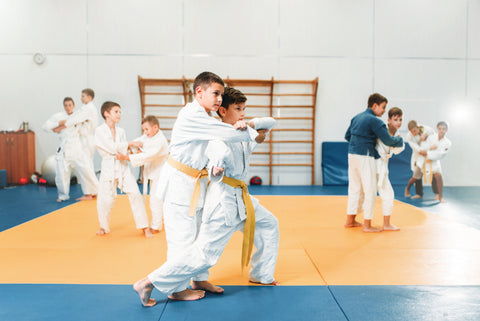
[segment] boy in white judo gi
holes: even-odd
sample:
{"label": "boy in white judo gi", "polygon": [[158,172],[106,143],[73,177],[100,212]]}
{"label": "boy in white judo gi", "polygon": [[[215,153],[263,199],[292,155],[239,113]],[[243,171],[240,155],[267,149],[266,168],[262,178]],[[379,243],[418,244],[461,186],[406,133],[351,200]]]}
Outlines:
{"label": "boy in white judo gi", "polygon": [[[95,94],[93,90],[89,88],[87,88],[83,90],[82,89],[81,100],[84,105],[67,119],[59,122],[59,126],[63,126],[66,128],[77,126],[79,129],[80,138],[84,149],[88,154],[87,166],[91,166],[91,172],[94,172],[93,160],[95,148],[94,136],[94,132],[98,124],[98,113],[93,101]],[[90,200],[94,198],[97,193],[97,186],[86,186],[86,194],[78,200]],[[94,178],[90,178],[91,181]]]}
{"label": "boy in white judo gi", "polygon": [[128,166],[128,162],[117,159],[119,153],[126,154],[129,146],[141,147],[142,142],[127,142],[125,132],[122,128],[116,126],[121,117],[121,110],[119,104],[108,101],[101,106],[101,113],[106,122],[95,129],[95,144],[99,153],[102,158],[97,203],[97,209],[100,226],[97,235],[104,235],[110,232],[109,226],[112,208],[117,194],[117,187],[124,191],[128,196],[137,229],[142,229],[146,238],[152,237],[148,222],[148,217],[145,208],[143,199],[135,179]]}
{"label": "boy in white judo gi", "polygon": [[[260,205],[256,199],[250,197],[246,185],[242,180],[246,177],[250,155],[257,143],[249,142],[224,142],[215,140],[209,143],[206,154],[210,157],[209,172],[212,176],[212,181],[208,188],[202,221],[197,239],[181,255],[169,260],[161,267],[153,272],[146,278],[135,283],[134,288],[139,294],[143,305],[150,306],[155,304],[155,300],[150,299],[151,292],[154,286],[172,299],[177,299],[176,295],[177,291],[187,286],[191,277],[200,272],[206,271],[217,262],[225,247],[234,232],[238,230],[244,231],[244,253],[246,257],[242,255],[242,267],[248,265],[251,247],[245,246],[245,237],[250,242],[254,242],[257,249],[252,259],[252,269],[249,276],[251,282],[279,285],[273,276],[277,257],[279,240],[278,221],[270,212]],[[243,121],[246,97],[240,92],[232,88],[226,88],[223,102],[218,112],[223,122],[234,125],[237,121]],[[253,127],[261,129],[258,142],[262,142],[265,138],[265,131],[275,125],[275,119],[269,118],[255,119],[248,124]],[[204,297],[201,295],[190,299],[195,300]],[[253,230],[247,231],[253,227],[255,235],[253,240]]]}
{"label": "boy in white judo gi", "polygon": [[142,120],[142,129],[144,134],[140,137],[134,140],[142,143],[142,147],[138,149],[138,153],[126,155],[118,152],[118,160],[127,160],[131,162],[132,166],[136,167],[143,166],[143,191],[145,196],[150,183],[150,208],[152,212],[152,221],[150,227],[152,233],[157,233],[162,229],[163,219],[163,200],[157,196],[157,190],[160,174],[168,155],[168,141],[160,129],[158,120],[155,116],[149,115]]}
{"label": "boy in white judo gi", "polygon": [[59,122],[66,119],[73,114],[75,106],[73,99],[67,96],[63,101],[64,111],[55,114],[46,121],[42,127],[45,131],[58,133],[59,141],[59,146],[56,153],[56,171],[55,182],[58,192],[58,197],[57,202],[65,201],[69,199],[70,184],[71,172],[74,171],[81,185],[84,195],[89,193],[88,186],[95,186],[95,191],[98,185],[98,181],[92,169],[87,165],[89,160],[82,147],[79,135],[79,128],[76,126],[66,128],[57,125]]}
{"label": "boy in white judo gi", "polygon": [[378,152],[375,148],[377,139],[380,139],[385,145],[393,147],[399,147],[403,145],[403,139],[400,137],[391,137],[383,121],[378,118],[384,114],[388,100],[379,93],[375,93],[369,96],[367,109],[353,118],[345,135],[345,139],[349,142],[348,153],[348,173],[349,179],[348,194],[347,217],[344,227],[349,228],[363,226],[354,219],[358,212],[361,198],[364,194],[363,210],[364,208],[364,219],[363,232],[380,232],[381,230],[372,226],[371,223],[377,192],[376,185],[376,165],[375,160],[379,158]]}
{"label": "boy in white judo gi", "polygon": [[443,198],[443,180],[440,160],[444,158],[448,152],[451,146],[451,142],[445,135],[448,130],[448,124],[444,121],[440,121],[437,125],[437,134],[430,135],[427,140],[422,146],[417,160],[417,164],[419,167],[424,169],[424,175],[433,175],[435,182],[432,182],[432,187],[435,183],[437,192],[434,198],[441,202],[445,202]]}
{"label": "boy in white judo gi", "polygon": [[[210,112],[216,112],[221,105],[224,88],[223,80],[218,76],[209,72],[203,72],[196,77],[193,86],[195,94],[195,99],[192,103],[188,103],[180,112],[173,128],[169,148],[170,154],[161,174],[158,194],[164,201],[164,220],[166,237],[168,246],[167,261],[185,252],[185,248],[191,245],[197,236],[203,210],[204,196],[206,190],[208,173],[206,169],[208,158],[205,152],[210,140],[218,139],[231,142],[248,141],[253,141],[260,135],[243,121],[238,122],[232,125],[221,122],[210,116]],[[188,288],[189,281],[178,288],[172,296],[178,300],[195,300],[204,296],[204,290],[215,293],[222,293],[223,289],[208,282],[208,269],[192,278],[192,289]],[[136,283],[135,287],[140,288],[147,278]],[[154,305],[147,300],[143,301],[143,305]],[[150,292],[153,287],[150,282],[149,288]]]}
{"label": "boy in white judo gi", "polygon": [[[428,137],[435,134],[434,129],[428,126],[424,125],[419,125],[416,120],[411,120],[408,124],[409,133],[407,134],[405,138],[412,150],[411,163],[411,167],[413,174],[409,181],[405,190],[405,197],[411,197],[410,190],[411,186],[415,183],[416,194],[411,198],[414,199],[423,198],[422,170],[417,164],[417,160],[419,156],[419,152],[421,149],[421,145],[426,141]],[[435,193],[436,188],[432,185]]]}
{"label": "boy in white judo gi", "polygon": [[[377,139],[376,149],[380,157],[376,160],[377,174],[377,186],[378,192],[382,200],[382,206],[384,218],[383,230],[388,231],[396,231],[401,230],[390,222],[390,218],[393,211],[394,193],[391,183],[388,176],[389,172],[388,167],[388,161],[394,154],[396,155],[401,153],[404,149],[404,144],[400,147],[391,147],[386,145],[379,139]],[[401,109],[397,107],[393,107],[388,112],[388,125],[387,127],[390,135],[394,137],[402,124],[403,118],[403,113]]]}

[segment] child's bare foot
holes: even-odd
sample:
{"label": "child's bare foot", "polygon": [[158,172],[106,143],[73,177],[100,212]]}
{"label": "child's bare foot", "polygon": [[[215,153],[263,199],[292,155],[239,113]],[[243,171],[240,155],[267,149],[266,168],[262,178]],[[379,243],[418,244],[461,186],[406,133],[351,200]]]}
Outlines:
{"label": "child's bare foot", "polygon": [[411,199],[420,199],[423,197],[419,195],[413,195],[415,196],[411,197]]}
{"label": "child's bare foot", "polygon": [[192,289],[195,290],[204,290],[213,293],[218,294],[222,294],[224,291],[224,289],[220,287],[214,285],[208,281],[192,281]]}
{"label": "child's bare foot", "polygon": [[75,200],[79,201],[92,200],[94,199],[94,195],[88,194],[89,195],[85,195]]}
{"label": "child's bare foot", "polygon": [[369,227],[364,226],[363,231],[364,232],[368,233],[372,233],[381,232],[382,230],[371,226]]}
{"label": "child's bare foot", "polygon": [[64,200],[60,199],[55,200],[58,202],[62,202]]}
{"label": "child's bare foot", "polygon": [[153,290],[153,285],[148,278],[144,278],[144,279],[137,281],[133,286],[134,289],[138,294],[141,300],[143,306],[148,307],[154,306],[156,304],[156,300],[150,298],[152,290]]}
{"label": "child's bare foot", "polygon": [[439,202],[442,203],[446,203],[446,200],[443,198],[439,198]]}
{"label": "child's bare foot", "polygon": [[152,234],[156,234],[160,232],[162,230],[160,229],[156,229],[150,228],[150,230]]}
{"label": "child's bare foot", "polygon": [[174,293],[168,296],[168,298],[174,300],[189,301],[198,300],[204,297],[205,295],[205,291],[201,290],[192,290],[188,288],[180,292]]}
{"label": "child's bare foot", "polygon": [[280,282],[279,282],[275,280],[273,282],[269,283],[261,283],[261,282],[251,278],[249,278],[249,282],[256,284],[269,285],[275,286],[279,286],[281,285]]}
{"label": "child's bare foot", "polygon": [[102,228],[100,228],[96,233],[96,235],[102,236],[106,234],[105,230]]}
{"label": "child's bare foot", "polygon": [[384,225],[383,228],[384,231],[398,231],[401,229],[392,224],[387,224],[389,225]]}
{"label": "child's bare foot", "polygon": [[146,238],[152,238],[153,236],[153,234],[151,232],[149,227],[145,228],[144,227],[143,231]]}
{"label": "child's bare foot", "polygon": [[359,227],[363,226],[362,223],[359,222],[355,220],[356,221],[350,222],[347,221],[344,225],[345,228],[352,228]]}

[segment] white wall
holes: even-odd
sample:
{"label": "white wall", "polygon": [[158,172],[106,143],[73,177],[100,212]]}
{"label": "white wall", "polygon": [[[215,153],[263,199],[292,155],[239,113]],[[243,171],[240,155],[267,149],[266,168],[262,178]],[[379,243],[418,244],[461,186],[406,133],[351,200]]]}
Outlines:
{"label": "white wall", "polygon": [[[480,0],[474,0],[256,0],[235,1],[202,0],[137,0],[67,0],[1,0],[0,5],[0,130],[17,129],[22,121],[28,121],[37,135],[37,169],[48,155],[55,154],[56,136],[41,131],[41,126],[48,116],[61,109],[63,96],[72,96],[79,106],[81,89],[91,86],[96,92],[95,102],[98,108],[106,99],[120,102],[124,119],[119,124],[127,130],[128,139],[140,135],[140,105],[137,76],[163,78],[193,77],[201,71],[210,70],[224,77],[238,78],[319,79],[317,119],[316,183],[321,184],[321,166],[320,143],[324,141],[341,141],[351,117],[365,108],[368,95],[377,90],[389,98],[389,106],[401,106],[405,112],[403,133],[409,120],[414,119],[433,126],[440,120],[448,120],[453,148],[443,163],[446,185],[480,185],[480,169],[475,160],[480,158],[480,148],[476,148],[475,121],[479,119],[480,91]],[[282,176],[277,175],[276,180],[282,184],[301,184],[310,182],[308,170],[293,169]],[[35,52],[44,53],[47,59],[43,65],[36,65],[32,59]]]}

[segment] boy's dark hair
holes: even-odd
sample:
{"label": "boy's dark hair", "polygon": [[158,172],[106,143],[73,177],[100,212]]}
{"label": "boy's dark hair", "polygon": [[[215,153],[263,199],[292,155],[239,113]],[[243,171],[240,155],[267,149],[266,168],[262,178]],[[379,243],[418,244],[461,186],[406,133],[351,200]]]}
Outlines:
{"label": "boy's dark hair", "polygon": [[101,114],[104,119],[106,119],[104,115],[105,112],[110,112],[110,111],[113,107],[118,106],[120,109],[120,105],[114,102],[110,101],[107,101],[103,103],[101,107]]}
{"label": "boy's dark hair", "polygon": [[[225,87],[225,90],[223,95],[222,96],[222,102],[221,106],[225,108],[226,109],[228,109],[230,105],[234,104],[243,103],[247,101],[247,97],[239,90],[236,89],[232,87]],[[220,117],[220,113],[218,109],[217,113]]]}
{"label": "boy's dark hair", "polygon": [[368,99],[368,108],[374,107],[373,106],[374,104],[378,104],[379,105],[384,102],[387,103],[389,103],[388,102],[387,98],[382,95],[378,93],[373,93],[375,94],[370,95]]}
{"label": "boy's dark hair", "polygon": [[444,121],[441,121],[437,123],[437,129],[439,126],[443,126],[446,127],[447,131],[448,129],[448,123]]}
{"label": "boy's dark hair", "polygon": [[223,86],[224,86],[224,83],[222,79],[217,75],[211,72],[202,72],[196,77],[194,81],[193,88],[194,93],[196,93],[196,88],[200,86],[205,89],[213,83],[217,83]]}
{"label": "boy's dark hair", "polygon": [[83,88],[82,93],[84,93],[88,95],[93,99],[95,95],[94,91],[92,89],[88,88],[85,89],[84,90]]}
{"label": "boy's dark hair", "polygon": [[414,120],[410,120],[412,121],[409,121],[408,126],[408,130],[412,130],[414,128],[418,127],[418,123]]}
{"label": "boy's dark hair", "polygon": [[403,111],[398,107],[391,107],[393,108],[389,109],[388,114],[388,118],[390,119],[394,116],[403,116]]}
{"label": "boy's dark hair", "polygon": [[152,126],[155,125],[159,126],[159,122],[156,116],[148,115],[143,118],[142,123],[143,125],[146,121],[147,122]]}
{"label": "boy's dark hair", "polygon": [[73,103],[74,106],[75,104],[72,98],[70,97],[65,97],[63,101],[63,104],[65,104],[65,102],[70,101]]}

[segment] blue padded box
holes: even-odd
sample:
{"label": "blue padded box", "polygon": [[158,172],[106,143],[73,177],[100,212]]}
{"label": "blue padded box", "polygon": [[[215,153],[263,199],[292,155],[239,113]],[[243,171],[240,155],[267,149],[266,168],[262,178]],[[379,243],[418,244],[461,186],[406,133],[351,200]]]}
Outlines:
{"label": "blue padded box", "polygon": [[7,171],[3,169],[1,170],[0,171],[0,188],[5,188],[7,185]]}

